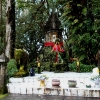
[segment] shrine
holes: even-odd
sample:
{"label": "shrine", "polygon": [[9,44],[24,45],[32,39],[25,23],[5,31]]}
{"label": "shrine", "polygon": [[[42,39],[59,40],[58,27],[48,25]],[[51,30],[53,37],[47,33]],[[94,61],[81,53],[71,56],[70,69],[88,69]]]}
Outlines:
{"label": "shrine", "polygon": [[[16,78],[12,77],[9,79],[9,83],[7,85],[8,91],[9,93],[22,94],[28,94],[49,95],[55,95],[68,96],[72,96],[91,97],[100,97],[100,86],[98,81],[97,80],[95,84],[95,81],[90,80],[91,75],[93,76],[92,79],[95,79],[94,75],[97,75],[96,77],[100,77],[98,75],[98,71],[99,72],[97,68],[94,69],[92,75],[91,72],[86,73],[68,72],[67,72],[68,70],[67,59],[65,59],[65,52],[66,52],[63,47],[62,31],[63,30],[59,28],[61,23],[60,22],[57,16],[57,13],[52,12],[50,16],[48,21],[46,22],[45,31],[45,36],[44,49],[42,61],[41,62],[39,58],[37,58],[37,65],[40,71],[40,67],[41,69],[41,75],[40,72],[36,73],[36,76],[32,75],[25,77]],[[48,76],[48,80],[45,80],[45,84],[43,80],[44,79],[46,79]],[[58,83],[58,86],[55,87],[55,83],[57,85]],[[42,84],[40,81],[37,80],[42,80]],[[77,65],[79,65],[79,62],[77,62]],[[57,73],[58,72],[60,73]]]}
{"label": "shrine", "polygon": [[56,12],[52,12],[48,19],[47,23],[46,21],[45,30],[45,37],[44,46],[43,61],[42,59],[43,63],[43,66],[45,66],[44,69],[45,70],[49,69],[49,71],[53,71],[57,72],[62,71],[66,71],[68,70],[67,66],[66,62],[67,64],[67,60],[65,63],[65,56],[64,58],[65,52],[65,51],[63,47],[63,42],[62,33],[63,29],[60,29],[61,22],[60,21],[58,18],[58,16]]}

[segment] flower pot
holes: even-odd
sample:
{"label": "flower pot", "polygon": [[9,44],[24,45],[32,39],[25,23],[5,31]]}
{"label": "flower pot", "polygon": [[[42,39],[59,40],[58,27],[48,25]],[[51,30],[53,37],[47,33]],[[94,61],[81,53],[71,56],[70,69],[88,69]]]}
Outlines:
{"label": "flower pot", "polygon": [[58,79],[52,79],[52,86],[59,86],[60,84],[60,80]]}
{"label": "flower pot", "polygon": [[68,80],[68,83],[69,87],[76,87],[77,83],[75,80]]}
{"label": "flower pot", "polygon": [[43,87],[45,86],[45,80],[41,80],[40,82],[40,86]]}

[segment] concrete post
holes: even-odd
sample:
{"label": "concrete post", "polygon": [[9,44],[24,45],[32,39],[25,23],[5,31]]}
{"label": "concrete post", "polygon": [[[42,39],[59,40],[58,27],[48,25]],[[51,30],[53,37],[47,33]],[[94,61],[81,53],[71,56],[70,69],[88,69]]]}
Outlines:
{"label": "concrete post", "polygon": [[0,93],[3,94],[5,90],[6,82],[6,69],[7,61],[7,57],[3,54],[1,55],[0,56]]}

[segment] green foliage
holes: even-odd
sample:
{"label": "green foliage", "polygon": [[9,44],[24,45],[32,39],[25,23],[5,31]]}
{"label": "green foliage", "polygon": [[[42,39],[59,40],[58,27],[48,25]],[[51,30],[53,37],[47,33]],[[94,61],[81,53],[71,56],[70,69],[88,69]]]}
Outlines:
{"label": "green foliage", "polygon": [[[37,72],[38,74],[38,71],[36,59],[34,60],[33,61],[28,63],[27,65],[27,69],[29,73],[30,68],[34,68],[36,74]],[[41,71],[43,71],[42,68]]]}
{"label": "green foliage", "polygon": [[0,99],[1,99],[7,96],[9,94],[0,94]]}
{"label": "green foliage", "polygon": [[14,54],[14,56],[18,64],[22,63],[20,61],[22,57],[23,59],[23,56],[24,50],[20,49],[15,49]]}
{"label": "green foliage", "polygon": [[27,61],[28,57],[25,51],[21,49],[15,49],[14,54],[15,59],[10,59],[8,63],[7,64],[7,71],[8,77],[10,77],[15,76],[13,77],[17,76],[15,77],[21,77],[27,75],[27,67],[26,69]]}
{"label": "green foliage", "polygon": [[26,76],[27,74],[27,69],[26,65],[27,67],[28,58],[28,54],[22,49],[15,49],[14,54],[15,59],[17,63],[17,66],[16,66],[18,70],[14,75],[14,76],[19,77]]}
{"label": "green foliage", "polygon": [[82,9],[82,13],[81,14],[86,16],[87,14],[87,8],[85,7]]}
{"label": "green foliage", "polygon": [[99,29],[100,31],[99,25],[100,23],[98,17],[100,14],[99,15],[98,10],[100,7],[95,5],[99,5],[100,3],[96,3],[99,2],[96,0],[95,2],[94,0],[90,1],[86,2],[88,1],[83,0],[83,2],[77,1],[73,2],[72,0],[68,0],[65,4],[64,2],[64,11],[61,18],[63,22],[63,26],[67,26],[67,30],[68,30],[66,34],[67,34],[68,38],[67,39],[67,43],[70,50],[72,50],[71,56],[73,57],[77,57],[82,63],[87,64],[96,64],[95,56],[98,50],[99,48],[100,50],[100,42]]}
{"label": "green foliage", "polygon": [[36,61],[33,61],[27,64],[28,71],[30,68],[34,68],[38,66],[37,65]]}
{"label": "green foliage", "polygon": [[[28,50],[30,61],[31,61],[35,58],[37,57],[39,51],[40,53],[41,51],[42,50],[38,51],[40,47],[41,46],[43,45],[44,31],[44,26],[48,15],[47,12],[47,8],[45,8],[45,2],[37,1],[30,1],[26,2],[23,0],[22,1],[18,0],[17,1],[17,8],[16,15],[18,15],[18,17],[16,19],[16,34],[17,32],[16,39],[16,46],[17,48],[21,48],[23,47]],[[19,12],[22,11],[21,15],[19,15]],[[41,44],[36,44],[39,43]],[[19,31],[20,29],[20,33]]]}
{"label": "green foliage", "polygon": [[46,75],[42,75],[38,77],[37,80],[39,81],[43,80],[47,80],[49,77]]}
{"label": "green foliage", "polygon": [[[80,71],[81,72],[92,72],[92,69],[96,67],[95,65],[90,65],[82,64],[80,61],[80,67],[79,65]],[[77,72],[77,62],[75,60],[73,63],[69,63],[68,66],[69,66],[69,70],[73,72]]]}
{"label": "green foliage", "polygon": [[26,70],[26,68],[28,60],[28,56],[27,52],[22,49],[15,49],[14,53],[14,57],[17,63],[17,67],[18,69],[22,66],[24,66],[24,70]]}
{"label": "green foliage", "polygon": [[[62,6],[65,1],[66,0],[59,1],[61,0],[53,0],[55,1],[51,0],[46,1],[42,0],[44,1],[38,0],[33,1],[27,0],[29,1],[21,0],[16,0],[16,40],[15,45],[16,43],[16,48],[23,48],[23,47],[28,51],[29,55],[29,60],[30,62],[40,54],[43,52],[43,46],[45,34],[44,35],[45,31],[44,28],[46,21],[47,21],[51,11],[49,10],[53,10],[58,12],[58,13],[62,13],[63,9],[62,10]],[[59,15],[61,14],[57,14]]]}
{"label": "green foliage", "polygon": [[63,72],[68,70],[67,67],[68,67],[66,63],[53,63],[52,67],[56,68],[54,70],[54,72]]}
{"label": "green foliage", "polygon": [[41,71],[50,71],[50,62],[42,62],[41,67]]}
{"label": "green foliage", "polygon": [[14,74],[18,71],[17,67],[17,63],[15,59],[10,59],[8,63],[7,64],[7,73],[8,77],[10,77],[14,76]]}
{"label": "green foliage", "polygon": [[[39,0],[34,1],[34,0],[33,1],[27,0],[29,1],[21,0],[16,0],[16,34],[16,41],[15,43],[17,48],[23,48],[23,47],[28,50],[29,56],[29,60],[30,62],[34,60],[33,59],[37,57],[38,54],[42,53],[43,48],[44,37],[45,33],[44,28],[45,22],[46,22],[48,18],[50,13],[50,9],[55,10],[57,10],[59,16],[62,15],[62,17],[61,21],[63,25],[61,26],[64,30],[66,28],[67,31],[65,33],[66,36],[68,36],[66,45],[67,43],[68,50],[72,50],[72,56],[75,57],[79,58],[83,63],[88,64],[94,64],[95,62],[95,55],[98,50],[99,48],[100,50],[100,35],[99,37],[100,29],[100,19],[99,21],[100,16],[99,11],[100,7],[100,3],[99,0],[83,0],[82,2],[79,0],[74,1],[72,0],[49,0],[44,2],[44,0],[42,1],[37,1]],[[3,36],[2,41],[1,39],[0,44],[1,48],[0,51],[1,53],[2,49],[4,46],[3,42],[4,34],[0,34],[1,38]],[[5,17],[3,15],[3,23],[1,28],[0,29],[3,29],[3,33],[5,33],[5,20],[4,22]],[[2,12],[3,13],[5,13],[4,8]],[[5,5],[5,3],[3,0],[3,5]],[[42,47],[41,48],[41,49],[38,48]],[[50,57],[49,55],[48,58]]]}

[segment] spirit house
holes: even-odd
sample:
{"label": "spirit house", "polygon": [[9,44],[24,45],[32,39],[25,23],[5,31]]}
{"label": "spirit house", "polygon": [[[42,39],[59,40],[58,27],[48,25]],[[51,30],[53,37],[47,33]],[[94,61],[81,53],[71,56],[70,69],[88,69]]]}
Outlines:
{"label": "spirit house", "polygon": [[52,12],[47,22],[46,21],[45,29],[46,33],[45,31],[45,39],[44,46],[53,46],[55,41],[57,41],[55,40],[59,38],[61,46],[63,44],[62,39],[62,29],[59,29],[59,28],[61,24],[60,19],[59,21],[57,13],[53,12]]}

